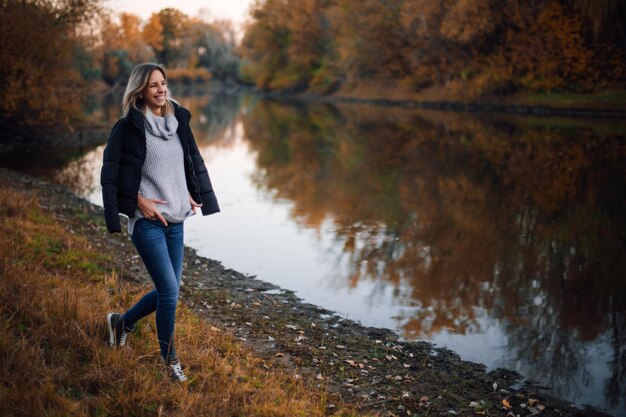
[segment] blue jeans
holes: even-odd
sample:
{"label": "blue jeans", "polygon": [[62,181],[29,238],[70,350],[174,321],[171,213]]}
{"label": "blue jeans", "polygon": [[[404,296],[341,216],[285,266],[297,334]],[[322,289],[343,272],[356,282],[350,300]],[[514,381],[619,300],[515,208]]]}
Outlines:
{"label": "blue jeans", "polygon": [[167,363],[176,358],[174,339],[175,317],[181,279],[184,248],[183,238],[184,234],[183,223],[169,223],[167,227],[157,220],[153,221],[141,218],[135,223],[131,238],[149,273],[156,289],[143,296],[137,303],[124,314],[123,319],[124,326],[127,331],[132,331],[136,322],[142,318],[156,311],[156,326],[161,354]]}

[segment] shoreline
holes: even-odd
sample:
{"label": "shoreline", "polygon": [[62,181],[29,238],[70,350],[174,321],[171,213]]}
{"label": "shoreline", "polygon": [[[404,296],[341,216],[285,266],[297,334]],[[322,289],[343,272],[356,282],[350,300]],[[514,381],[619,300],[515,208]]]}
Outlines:
{"label": "shoreline", "polygon": [[[546,416],[608,415],[591,409],[577,409],[568,402],[545,395],[539,386],[523,385],[521,376],[513,371],[502,369],[486,372],[484,365],[461,360],[456,353],[427,342],[404,342],[391,330],[367,327],[351,320],[341,318],[331,311],[304,302],[292,292],[223,267],[220,262],[198,256],[195,250],[186,247],[181,301],[196,314],[216,326],[216,331],[232,334],[234,339],[253,350],[269,368],[276,366],[294,373],[326,390],[337,399],[354,405],[362,411],[384,415],[473,415],[484,411],[491,415],[527,415],[535,410]],[[128,249],[132,244],[126,235],[110,235],[105,228],[101,208],[77,197],[64,187],[9,170],[0,167],[1,176],[13,186],[38,192],[41,206],[74,233],[88,237],[96,247],[112,256],[122,279],[149,286],[149,278],[135,252]]]}
{"label": "shoreline", "polygon": [[[619,119],[626,118],[626,111],[618,110],[591,108],[578,108],[556,107],[544,105],[498,104],[486,102],[469,102],[450,100],[439,100],[433,101],[423,100],[398,100],[378,98],[365,98],[349,96],[333,95],[295,94],[258,90],[254,92],[267,100],[294,102],[302,102],[306,103],[317,102],[339,104],[355,104],[390,107],[443,111],[479,113],[498,113],[528,116],[556,116],[602,118],[615,118]],[[502,97],[505,102],[509,97]]]}
{"label": "shoreline", "polygon": [[249,85],[230,83],[210,82],[206,84],[180,84],[176,86],[187,93],[196,94],[195,88],[200,87],[201,92],[211,94],[235,95],[245,93],[253,94],[268,100],[302,103],[308,103],[315,102],[337,104],[353,104],[444,111],[480,113],[500,113],[516,115],[537,116],[555,116],[578,117],[607,118],[626,118],[626,104],[622,103],[622,109],[614,109],[609,106],[572,107],[547,104],[522,104],[518,102],[519,97],[511,96],[493,97],[489,99],[474,101],[467,101],[451,99],[437,99],[433,100],[419,99],[391,99],[376,97],[363,97],[336,92],[329,94],[312,93],[307,91],[297,92],[288,89],[282,90],[269,90]]}

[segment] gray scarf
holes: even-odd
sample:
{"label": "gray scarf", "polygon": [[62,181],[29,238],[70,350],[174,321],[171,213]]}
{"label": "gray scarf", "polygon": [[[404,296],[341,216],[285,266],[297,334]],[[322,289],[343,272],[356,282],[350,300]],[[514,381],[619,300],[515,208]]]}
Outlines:
{"label": "gray scarf", "polygon": [[146,130],[152,135],[156,137],[160,137],[163,139],[168,140],[175,135],[178,127],[178,122],[174,114],[169,114],[162,118],[161,117],[157,118],[150,110],[146,110],[145,123]]}

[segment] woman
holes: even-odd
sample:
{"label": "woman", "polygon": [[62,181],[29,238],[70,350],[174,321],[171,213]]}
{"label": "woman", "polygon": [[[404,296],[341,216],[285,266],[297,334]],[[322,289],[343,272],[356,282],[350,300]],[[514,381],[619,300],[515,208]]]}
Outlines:
{"label": "woman", "polygon": [[156,311],[156,324],[160,351],[172,380],[182,382],[187,379],[176,354],[174,343],[175,316],[182,273],[183,251],[183,222],[200,208],[204,216],[220,211],[204,161],[200,155],[189,124],[190,113],[171,98],[168,92],[166,70],[158,64],[139,64],[132,70],[123,99],[123,116],[113,127],[104,154],[101,178],[105,217],[108,230],[112,233],[121,231],[119,214],[128,216],[128,232],[154,283],[155,290],[145,295],[131,308],[123,314],[109,312],[107,319],[111,346],[122,347],[138,320]]}

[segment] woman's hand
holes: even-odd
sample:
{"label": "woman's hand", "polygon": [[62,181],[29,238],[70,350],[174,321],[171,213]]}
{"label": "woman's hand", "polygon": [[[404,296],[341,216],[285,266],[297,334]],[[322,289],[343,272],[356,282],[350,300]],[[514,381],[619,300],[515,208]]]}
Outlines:
{"label": "woman's hand", "polygon": [[195,216],[196,212],[196,209],[202,207],[202,204],[199,204],[193,200],[193,199],[190,194],[189,197],[189,201],[191,205],[192,211]]}
{"label": "woman's hand", "polygon": [[163,200],[157,199],[149,199],[145,198],[138,194],[137,204],[143,215],[145,219],[154,220],[159,220],[166,226],[168,225],[166,221],[163,217],[158,209],[157,210],[156,204],[165,204],[168,202]]}

